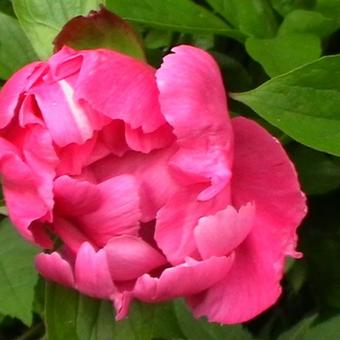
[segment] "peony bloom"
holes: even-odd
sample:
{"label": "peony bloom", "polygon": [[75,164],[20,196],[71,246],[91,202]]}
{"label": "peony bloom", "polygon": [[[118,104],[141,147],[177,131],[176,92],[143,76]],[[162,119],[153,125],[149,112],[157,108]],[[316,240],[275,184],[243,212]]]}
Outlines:
{"label": "peony bloom", "polygon": [[158,69],[122,54],[104,49],[77,51],[65,47],[45,62],[37,62],[24,67],[9,80],[0,93],[0,165],[4,193],[10,217],[22,236],[46,249],[36,257],[37,270],[47,278],[91,296],[114,301],[117,320],[126,316],[130,302],[134,299],[152,303],[183,296],[196,317],[205,316],[212,322],[233,323],[246,321],[271,306],[279,297],[285,255],[296,256],[296,229],[306,212],[305,199],[300,189],[295,170],[280,143],[255,122],[241,117],[230,119],[226,104],[225,92],[218,67],[211,56],[202,50],[188,46],[177,46]]}

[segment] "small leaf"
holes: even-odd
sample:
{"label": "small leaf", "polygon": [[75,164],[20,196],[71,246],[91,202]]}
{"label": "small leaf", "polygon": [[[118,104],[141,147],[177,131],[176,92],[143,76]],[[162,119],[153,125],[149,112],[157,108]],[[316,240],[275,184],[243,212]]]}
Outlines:
{"label": "small leaf", "polygon": [[327,36],[334,32],[338,27],[338,25],[335,20],[326,17],[319,13],[314,11],[300,10],[295,10],[288,14],[281,25],[279,30],[279,34],[298,33],[310,33],[318,36],[322,38]]}
{"label": "small leaf", "polygon": [[41,59],[46,59],[51,55],[53,48],[52,42],[63,26],[67,22],[72,18],[78,15],[86,15],[92,10],[96,10],[100,4],[105,2],[105,0],[29,0],[13,0],[13,6],[17,17],[20,23],[31,42],[36,52]]}
{"label": "small leaf", "polygon": [[204,8],[189,0],[163,0],[160,5],[160,0],[107,0],[107,7],[116,14],[129,21],[169,30],[192,33],[212,33],[224,35],[240,39],[242,38],[242,34],[233,29],[226,23]]}
{"label": "small leaf", "polygon": [[315,60],[319,58],[321,54],[321,46],[320,39],[316,36],[311,34],[307,34],[289,33],[291,34],[281,35],[271,39],[263,39],[249,38],[246,42],[246,47],[247,51],[251,57],[260,63],[268,75],[272,77],[285,73],[297,67]]}
{"label": "small leaf", "polygon": [[328,17],[336,19],[339,25],[340,25],[340,0],[317,0],[316,3],[315,10],[319,11],[319,12]]}
{"label": "small leaf", "polygon": [[280,15],[285,16],[289,13],[296,9],[309,9],[313,8],[315,4],[315,0],[271,0],[271,3],[273,7]]}
{"label": "small leaf", "polygon": [[26,64],[37,59],[37,57],[29,41],[15,18],[2,13],[0,13],[0,79],[8,79],[13,73]]}
{"label": "small leaf", "polygon": [[304,192],[308,194],[323,194],[340,187],[340,159],[327,154],[323,153],[298,145],[291,150],[290,155],[297,169],[302,186]]}
{"label": "small leaf", "polygon": [[259,115],[294,139],[312,148],[340,156],[340,117],[339,113],[340,101],[340,55],[334,55],[321,58],[314,62],[303,66],[288,73],[272,79],[255,89],[247,92],[230,94],[233,98],[249,106]]}
{"label": "small leaf", "polygon": [[34,268],[34,257],[38,250],[26,242],[18,235],[7,218],[0,223],[0,309],[0,313],[18,318],[27,325],[30,325],[32,321],[32,308],[34,296],[34,289],[38,276]]}
{"label": "small leaf", "polygon": [[207,0],[210,5],[220,14],[224,17],[234,26],[239,28],[239,30],[248,36],[263,38],[269,38],[275,35],[277,28],[277,22],[271,7],[267,0],[241,0],[243,1],[235,0]]}
{"label": "small leaf", "polygon": [[56,284],[51,282],[46,282],[45,295],[45,318],[48,340],[63,340],[67,339],[78,340],[108,340],[113,339],[112,334],[114,319],[112,306],[110,302],[91,298],[80,294],[76,291]]}
{"label": "small leaf", "polygon": [[81,50],[83,49],[108,48],[129,55],[138,59],[145,60],[144,52],[142,47],[142,43],[136,33],[130,25],[119,17],[105,9],[103,6],[99,11],[93,11],[87,16],[77,16],[66,23],[62,30],[57,36],[54,41],[55,51],[57,51],[65,45]]}
{"label": "small leaf", "polygon": [[[316,314],[310,316],[303,319],[289,330],[281,334],[278,338],[278,340],[303,340],[303,339],[307,340],[306,338],[305,337],[309,328],[310,328],[311,324],[316,320],[317,316]],[[311,339],[307,339],[309,340],[313,340]]]}
{"label": "small leaf", "polygon": [[185,305],[183,301],[178,300],[174,304],[175,309],[177,318],[180,326],[183,332],[188,340],[218,340],[222,339],[235,340],[248,340],[253,339],[249,332],[240,325],[230,326],[224,326],[208,322],[202,319],[195,319],[192,314]]}
{"label": "small leaf", "polygon": [[156,338],[173,339],[178,339],[184,337],[179,326],[171,303],[149,304],[145,304],[138,302],[134,302],[127,319],[114,323],[114,340],[148,340]]}

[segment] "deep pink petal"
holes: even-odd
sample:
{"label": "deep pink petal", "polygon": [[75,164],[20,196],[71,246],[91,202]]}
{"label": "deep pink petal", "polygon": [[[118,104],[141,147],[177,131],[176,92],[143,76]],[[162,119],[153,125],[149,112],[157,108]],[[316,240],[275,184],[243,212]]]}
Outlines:
{"label": "deep pink petal", "polygon": [[164,119],[160,111],[158,101],[158,91],[154,76],[155,71],[149,65],[117,52],[107,50],[83,51],[83,63],[80,71],[76,89],[76,98],[80,100],[84,100],[95,110],[113,119],[122,119],[134,129],[141,127],[145,133],[153,131],[165,123]]}
{"label": "deep pink petal", "polygon": [[234,118],[233,123],[235,134],[235,164],[232,183],[233,202],[238,207],[250,201],[255,201],[256,207],[255,224],[247,238],[237,249],[235,255],[235,261],[226,279],[210,289],[206,295],[190,300],[196,317],[204,315],[211,321],[223,323],[237,323],[246,321],[254,317],[275,303],[281,292],[280,281],[282,277],[284,260],[285,255],[295,255],[296,229],[306,212],[305,198],[300,189],[295,170],[282,147],[269,133],[257,124],[244,118]]}
{"label": "deep pink petal", "polygon": [[144,133],[141,128],[137,129],[133,129],[126,123],[125,131],[125,135],[127,144],[131,149],[135,151],[139,151],[144,153],[148,153],[153,150],[158,149],[164,148],[170,146],[174,141],[174,137],[171,127],[167,124],[162,125],[162,126],[153,132],[149,133]]}
{"label": "deep pink petal", "polygon": [[255,206],[250,204],[241,207],[238,211],[230,205],[225,209],[218,212],[214,215],[207,216],[200,218],[199,222],[194,231],[197,247],[203,259],[213,256],[223,256],[228,254],[241,244],[242,241],[246,238],[254,224]]}
{"label": "deep pink petal", "polygon": [[173,298],[193,295],[205,290],[214,285],[226,276],[233,262],[233,257],[232,255],[228,257],[212,257],[203,261],[196,261],[192,259],[187,259],[185,263],[177,266],[165,269],[159,277],[152,277],[148,274],[141,276],[136,282],[133,292],[134,296],[142,301],[153,302],[165,300]]}
{"label": "deep pink petal", "polygon": [[21,127],[25,127],[31,124],[37,124],[43,126],[44,126],[40,110],[35,99],[34,95],[26,95],[23,100],[19,111],[19,124]]}
{"label": "deep pink petal", "polygon": [[83,243],[78,252],[75,264],[75,283],[76,287],[80,292],[96,298],[109,299],[116,290],[111,277],[105,251],[102,249],[97,252],[94,249],[89,243]]}
{"label": "deep pink petal", "polygon": [[167,121],[174,129],[174,133],[177,137],[180,150],[172,160],[172,166],[176,169],[178,177],[189,184],[200,182],[210,182],[210,186],[201,192],[199,196],[199,200],[207,200],[219,193],[229,181],[231,176],[233,136],[227,108],[224,88],[220,72],[216,63],[209,54],[200,49],[184,45],[173,48],[174,53],[166,56],[163,63],[156,74],[157,82],[160,93],[160,101],[161,109]]}
{"label": "deep pink petal", "polygon": [[35,62],[28,65],[23,68],[14,74],[6,83],[2,88],[0,92],[0,129],[1,129],[7,126],[15,115],[15,111],[20,101],[20,97],[25,90],[28,84],[28,78],[31,76],[35,69],[39,67],[43,63],[39,62]]}
{"label": "deep pink petal", "polygon": [[[145,154],[129,151],[122,157],[111,156],[95,163],[91,166],[91,170],[99,182],[104,181],[113,176],[118,176],[124,174],[130,174],[134,176],[138,184],[140,200],[140,207],[142,215],[141,220],[147,222],[155,219],[157,212],[179,188],[179,186],[169,173],[168,164],[170,158],[176,150],[176,147],[171,147],[166,149],[158,150]],[[155,191],[155,185],[157,185],[157,189]]]}
{"label": "deep pink petal", "polygon": [[75,222],[80,230],[84,234],[98,246],[102,246],[113,237],[119,235],[137,235],[139,226],[140,212],[139,206],[138,187],[134,177],[130,175],[123,175],[111,178],[97,185],[84,181],[73,179],[67,176],[59,177],[55,182],[55,193],[56,205],[59,213]]}
{"label": "deep pink petal", "polygon": [[155,237],[157,244],[172,264],[178,264],[184,261],[187,256],[196,256],[197,250],[194,234],[194,230],[200,218],[214,214],[218,211],[227,207],[230,202],[230,193],[227,187],[214,198],[207,201],[201,201],[197,200],[198,193],[202,190],[202,186],[195,186],[187,187],[173,195],[159,211],[157,215]]}
{"label": "deep pink petal", "polygon": [[104,248],[107,255],[108,263],[113,280],[118,281],[126,281],[135,279],[141,275],[149,272],[165,264],[167,260],[158,251],[140,238],[133,236],[126,235],[118,237],[112,238]]}
{"label": "deep pink petal", "polygon": [[69,262],[63,259],[59,253],[54,252],[50,254],[41,253],[36,256],[35,263],[38,271],[47,279],[68,287],[74,287],[74,280],[72,268]]}

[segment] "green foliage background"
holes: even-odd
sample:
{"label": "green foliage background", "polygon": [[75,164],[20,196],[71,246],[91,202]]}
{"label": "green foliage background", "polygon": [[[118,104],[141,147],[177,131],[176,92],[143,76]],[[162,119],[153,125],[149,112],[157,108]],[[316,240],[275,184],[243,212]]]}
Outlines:
{"label": "green foliage background", "polygon": [[[299,232],[300,240],[299,247],[304,253],[303,260],[287,262],[283,296],[275,306],[257,318],[243,325],[233,326],[209,325],[205,320],[194,320],[181,301],[157,305],[134,304],[130,317],[123,322],[114,322],[112,309],[109,303],[91,299],[51,283],[45,283],[33,270],[33,257],[38,250],[21,240],[6,218],[6,210],[1,207],[0,242],[0,340],[20,339],[81,340],[158,340],[162,339],[215,340],[223,339],[336,340],[340,337],[340,87],[340,0],[106,0],[106,7],[130,22],[142,36],[148,61],[156,67],[174,44],[187,43],[204,48],[214,55],[222,70],[229,93],[231,115],[241,115],[254,118],[282,142],[297,167],[304,191],[308,194],[309,213]],[[32,60],[49,58],[53,49],[53,40],[66,22],[77,15],[86,15],[91,10],[96,10],[104,0],[0,0],[0,85],[14,72]]]}

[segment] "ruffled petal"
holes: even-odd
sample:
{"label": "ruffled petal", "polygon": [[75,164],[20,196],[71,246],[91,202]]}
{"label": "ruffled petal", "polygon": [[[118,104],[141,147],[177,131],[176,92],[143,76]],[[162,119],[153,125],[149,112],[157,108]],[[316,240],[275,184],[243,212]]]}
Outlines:
{"label": "ruffled petal", "polygon": [[109,268],[105,251],[102,249],[97,252],[94,249],[89,243],[83,243],[78,252],[75,264],[75,283],[76,287],[80,292],[96,298],[106,299],[110,299],[111,295],[115,293],[116,289],[110,274]]}
{"label": "ruffled petal", "polygon": [[[99,182],[104,181],[113,176],[119,176],[123,174],[130,174],[134,176],[138,184],[138,193],[140,198],[141,222],[147,222],[155,219],[157,212],[180,187],[172,177],[168,168],[168,163],[170,158],[176,150],[176,146],[165,149],[158,150],[145,154],[129,151],[122,157],[110,156],[93,164],[90,168]],[[157,190],[154,189],[157,183]]]}
{"label": "ruffled petal", "polygon": [[127,235],[116,237],[111,239],[104,248],[107,255],[108,263],[113,280],[118,281],[123,281],[132,280],[145,273],[147,273],[165,264],[166,264],[166,259],[154,248],[140,238]]}
{"label": "ruffled petal", "polygon": [[198,193],[202,190],[202,186],[196,185],[181,190],[174,194],[158,212],[156,221],[155,238],[157,244],[172,264],[180,264],[188,256],[196,256],[197,250],[194,234],[194,230],[200,218],[210,215],[214,215],[218,211],[227,207],[230,202],[230,194],[228,186],[214,198],[207,201],[201,201],[197,200]]}
{"label": "ruffled petal", "polygon": [[78,100],[84,100],[95,110],[113,119],[122,119],[134,129],[141,128],[147,133],[152,132],[165,123],[165,120],[160,111],[158,100],[158,91],[154,76],[155,72],[153,68],[146,64],[130,57],[113,51],[105,50],[96,50],[83,52],[83,63],[78,78],[75,95]]}
{"label": "ruffled petal", "polygon": [[139,204],[138,187],[134,177],[130,175],[123,175],[111,178],[97,185],[84,181],[73,179],[67,176],[59,177],[55,182],[55,193],[56,205],[59,213],[67,218],[71,218],[77,225],[80,230],[95,244],[100,247],[105,245],[112,237],[119,235],[137,235],[139,226],[140,213]]}
{"label": "ruffled petal", "polygon": [[165,57],[163,63],[156,74],[157,83],[160,93],[160,101],[161,109],[167,121],[174,129],[174,133],[177,137],[180,149],[171,162],[177,173],[177,177],[186,185],[202,182],[210,183],[209,187],[203,190],[199,196],[199,200],[207,200],[215,196],[229,181],[231,176],[233,136],[227,108],[223,83],[218,66],[210,55],[198,48],[182,45],[171,50],[175,53]]}
{"label": "ruffled petal", "polygon": [[19,71],[14,74],[6,83],[2,88],[0,92],[0,129],[1,129],[7,126],[15,115],[16,109],[20,102],[20,98],[22,94],[25,90],[28,84],[28,79],[32,74],[36,68],[37,68],[44,63],[39,62],[35,62],[28,65],[23,68]]}
{"label": "ruffled petal", "polygon": [[205,259],[214,256],[223,256],[228,254],[241,244],[247,236],[254,224],[255,206],[250,204],[241,207],[238,211],[230,205],[225,209],[218,212],[214,215],[207,216],[200,218],[199,222],[194,231],[195,240],[200,254],[204,260]]}
{"label": "ruffled petal", "polygon": [[185,263],[177,266],[165,269],[162,273],[159,278],[150,276],[149,274],[145,274],[138,279],[133,290],[133,295],[140,300],[148,302],[156,302],[178,297],[190,296],[201,292],[214,285],[226,276],[233,262],[233,255],[226,257],[212,257],[204,261],[197,261],[193,259],[187,258]]}
{"label": "ruffled petal", "polygon": [[284,256],[289,255],[295,255],[296,229],[306,212],[305,198],[300,189],[295,170],[281,145],[265,130],[256,123],[244,118],[235,118],[233,122],[235,137],[235,159],[232,184],[233,203],[238,207],[250,201],[254,201],[256,205],[255,223],[247,238],[238,248],[235,253],[235,261],[226,279],[208,290],[207,294],[189,301],[196,316],[207,316],[210,321],[224,323],[237,323],[246,321],[254,317],[275,303],[281,292],[280,282],[283,272]]}
{"label": "ruffled petal", "polygon": [[70,263],[63,259],[59,253],[54,252],[50,254],[41,253],[36,256],[35,263],[38,271],[47,279],[68,287],[74,287],[74,280],[73,271]]}

